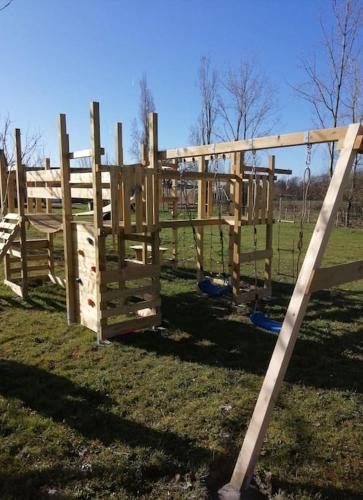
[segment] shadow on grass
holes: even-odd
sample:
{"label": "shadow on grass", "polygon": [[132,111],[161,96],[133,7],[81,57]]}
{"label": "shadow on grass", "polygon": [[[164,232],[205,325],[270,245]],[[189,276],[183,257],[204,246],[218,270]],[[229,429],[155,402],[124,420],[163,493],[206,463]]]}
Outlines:
{"label": "shadow on grass", "polygon": [[[173,477],[177,473],[184,473],[196,470],[198,466],[210,463],[216,455],[211,451],[200,446],[192,440],[166,430],[156,430],[128,419],[119,416],[112,412],[113,400],[103,393],[77,385],[65,377],[53,374],[39,368],[7,360],[0,360],[0,393],[3,397],[20,399],[27,407],[52,420],[69,426],[85,438],[92,440],[98,440],[106,447],[119,443],[134,448],[139,447],[163,451],[162,463],[155,465],[148,462],[143,464],[142,477],[127,477],[123,486],[133,494],[140,493],[150,481],[156,481],[166,477]],[[8,477],[0,473],[0,491],[26,484],[23,473],[19,473],[19,477]],[[35,481],[32,487],[39,488],[44,481],[43,472],[32,471]],[[54,470],[50,474],[56,476],[58,480],[63,482],[66,471]],[[77,472],[70,471],[66,473],[70,481]],[[78,471],[79,477],[85,478],[84,472]],[[94,473],[104,474],[99,467]],[[44,475],[48,477],[48,472],[44,470]],[[133,473],[137,475],[136,467]]]}
{"label": "shadow on grass", "polygon": [[[163,318],[172,335],[166,338],[159,338],[146,332],[120,338],[116,341],[151,351],[163,356],[178,356],[181,360],[264,375],[276,342],[276,335],[256,328],[248,320],[244,322],[239,321],[237,316],[231,316],[232,308],[226,301],[207,298],[194,291],[162,296]],[[300,336],[296,345],[286,378],[291,383],[301,383],[318,388],[333,388],[363,392],[363,382],[359,374],[363,363],[354,354],[361,354],[363,347],[361,331],[351,331],[351,324],[363,316],[357,299],[362,293],[335,290],[331,292],[321,292],[313,296]],[[277,282],[274,286],[275,301],[264,305],[274,318],[282,320],[287,307],[291,292],[291,286]],[[338,334],[329,330],[332,320],[340,321]],[[317,319],[322,320],[325,325],[315,324]],[[354,356],[346,356],[347,351]],[[191,279],[191,287],[195,286]],[[336,314],[337,306],[340,312]]]}

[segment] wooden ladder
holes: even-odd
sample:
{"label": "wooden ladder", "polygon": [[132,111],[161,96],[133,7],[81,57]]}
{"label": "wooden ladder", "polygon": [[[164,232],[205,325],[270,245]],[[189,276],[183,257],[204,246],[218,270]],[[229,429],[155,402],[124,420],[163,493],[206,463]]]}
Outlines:
{"label": "wooden ladder", "polygon": [[2,261],[18,234],[20,230],[20,222],[18,214],[8,213],[3,218],[0,222],[0,261]]}

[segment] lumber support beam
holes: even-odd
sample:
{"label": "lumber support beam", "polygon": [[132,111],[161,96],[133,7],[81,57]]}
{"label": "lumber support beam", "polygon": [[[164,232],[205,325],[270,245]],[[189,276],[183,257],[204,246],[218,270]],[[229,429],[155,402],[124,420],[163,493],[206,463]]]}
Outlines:
{"label": "lumber support beam", "polygon": [[189,157],[194,157],[208,155],[218,155],[236,152],[297,146],[330,142],[336,142],[344,138],[348,127],[339,127],[337,128],[312,130],[308,132],[301,132],[264,137],[255,138],[253,140],[243,140],[190,147],[170,149],[159,152],[159,160],[165,160]]}
{"label": "lumber support beam", "polygon": [[363,280],[363,260],[357,261],[324,268],[316,269],[312,272],[308,293],[312,293],[321,290],[360,280]]}

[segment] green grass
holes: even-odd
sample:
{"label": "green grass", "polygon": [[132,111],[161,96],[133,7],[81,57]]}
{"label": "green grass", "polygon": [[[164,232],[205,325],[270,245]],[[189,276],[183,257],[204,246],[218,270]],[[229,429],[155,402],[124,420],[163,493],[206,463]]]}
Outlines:
{"label": "green grass", "polygon": [[[274,335],[252,327],[247,316],[248,308],[233,309],[227,302],[207,299],[196,292],[194,280],[177,278],[171,271],[164,270],[162,284],[163,318],[169,332],[166,336],[152,332],[129,335],[114,341],[111,347],[96,347],[94,334],[85,328],[66,325],[64,291],[49,283],[32,288],[27,302],[15,297],[8,288],[0,285],[0,356],[0,495],[1,499],[53,498],[180,499],[208,499],[229,477],[245,432],[276,339]],[[363,294],[362,282],[314,295],[303,325],[281,395],[278,400],[256,472],[277,499],[359,499],[363,493],[362,342],[363,320],[362,316]],[[361,258],[362,234],[359,230],[338,229],[334,232],[324,263],[331,264]],[[292,289],[288,278],[277,275],[275,257],[273,300],[264,307],[272,317],[282,320]],[[297,230],[296,226],[286,224],[281,227],[281,246],[290,244]],[[218,228],[213,228],[213,260],[206,263],[218,273]],[[185,249],[191,259],[195,258],[190,230],[185,233]],[[243,229],[243,249],[252,249],[251,228]],[[288,274],[291,269],[291,255],[285,252],[281,268]],[[264,232],[259,229],[259,247],[263,246]],[[246,266],[242,272],[251,275],[253,266]],[[306,241],[313,228],[307,227]]]}

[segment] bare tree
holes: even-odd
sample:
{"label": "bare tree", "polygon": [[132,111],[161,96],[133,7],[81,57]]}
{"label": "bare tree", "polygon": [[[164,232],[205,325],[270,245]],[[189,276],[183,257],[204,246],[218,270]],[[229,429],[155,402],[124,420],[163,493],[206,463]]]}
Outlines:
{"label": "bare tree", "polygon": [[255,136],[259,134],[266,134],[270,132],[275,122],[277,109],[276,93],[265,75],[259,72],[254,61],[245,58],[241,58],[239,67],[230,69],[224,79],[225,82],[222,87],[223,93],[218,96],[218,113],[221,119],[222,130],[217,135],[223,140],[237,140]]}
{"label": "bare tree", "polygon": [[4,3],[5,4],[0,5],[0,11],[2,11],[6,9],[6,8],[10,6],[10,5],[13,1],[14,0],[9,0]]}
{"label": "bare tree", "polygon": [[201,59],[198,74],[198,84],[201,100],[201,107],[199,115],[195,124],[191,127],[190,134],[190,141],[194,144],[211,144],[215,131],[215,127],[217,116],[217,103],[218,81],[218,75],[216,70],[211,68],[210,60],[204,56]]}
{"label": "bare tree", "polygon": [[[316,56],[303,60],[303,67],[308,80],[295,88],[299,95],[311,104],[316,123],[323,128],[336,127],[345,115],[344,102],[349,91],[349,81],[351,76],[350,67],[351,60],[355,60],[360,50],[358,46],[359,34],[362,28],[362,3],[358,0],[331,0],[333,19],[333,25],[330,29],[321,19],[320,23],[322,36],[322,59],[318,61]],[[333,172],[335,155],[335,143],[330,143],[329,148],[329,166],[330,176]]]}
{"label": "bare tree", "polygon": [[149,141],[148,132],[149,128],[148,121],[148,114],[155,111],[155,106],[153,96],[148,84],[146,72],[145,72],[139,82],[140,91],[139,102],[139,111],[138,118],[135,118],[132,123],[131,138],[131,144],[129,151],[132,157],[138,160],[140,157],[140,144],[144,144],[148,151]]}
{"label": "bare tree", "polygon": [[[361,72],[360,65],[356,60],[351,63],[352,70],[351,71],[351,76],[348,83],[348,89],[346,101],[344,103],[347,113],[348,119],[354,123],[358,122],[362,123],[363,119],[363,97],[362,93],[363,83],[363,76]],[[351,186],[348,192],[347,197],[346,225],[350,227],[351,221],[351,213],[355,194],[357,173],[359,166],[361,163],[361,155],[356,155],[352,170],[352,177]]]}
{"label": "bare tree", "polygon": [[[22,138],[22,163],[33,167],[39,159],[41,147],[41,133],[31,133],[27,132]],[[12,165],[15,161],[14,142],[12,123],[9,116],[7,116],[2,120],[0,122],[0,147],[3,151],[8,165]]]}

